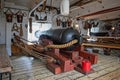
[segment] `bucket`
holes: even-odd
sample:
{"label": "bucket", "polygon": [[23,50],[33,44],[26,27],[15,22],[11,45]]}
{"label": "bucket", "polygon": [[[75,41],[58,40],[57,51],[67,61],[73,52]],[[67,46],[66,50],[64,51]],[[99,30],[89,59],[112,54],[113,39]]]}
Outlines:
{"label": "bucket", "polygon": [[12,14],[6,14],[6,21],[8,22],[12,22],[13,16]]}
{"label": "bucket", "polygon": [[17,15],[17,21],[18,23],[22,23],[23,19],[23,15]]}
{"label": "bucket", "polygon": [[82,63],[82,70],[85,72],[90,72],[91,68],[91,64],[89,60],[83,60]]}

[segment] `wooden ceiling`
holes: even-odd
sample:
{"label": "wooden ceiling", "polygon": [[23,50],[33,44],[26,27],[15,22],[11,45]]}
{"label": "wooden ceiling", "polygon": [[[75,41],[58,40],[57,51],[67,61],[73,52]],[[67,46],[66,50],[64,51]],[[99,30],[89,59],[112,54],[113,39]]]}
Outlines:
{"label": "wooden ceiling", "polygon": [[[42,1],[43,0],[5,0],[5,2],[15,3],[13,4],[26,7],[29,9],[36,5],[38,3]],[[97,0],[70,0],[70,7],[79,6],[81,6],[87,4],[91,2],[95,1]],[[60,4],[61,0],[47,0],[47,1],[46,5],[49,6],[50,6],[58,8],[60,7]]]}
{"label": "wooden ceiling", "polygon": [[[77,17],[77,18],[81,17],[90,18],[97,18],[108,19],[108,17],[114,18],[119,17],[120,17],[120,8],[118,8],[120,4],[120,1],[118,0],[70,0],[70,15],[73,17]],[[15,5],[20,6],[27,7],[24,9],[28,8],[28,10],[30,10],[34,8],[39,2],[44,1],[42,0],[4,0],[5,2],[12,3]],[[46,3],[46,7],[52,8],[51,7],[53,8],[51,9],[56,9],[59,13],[59,11],[61,0],[45,0],[47,1]],[[115,9],[112,9],[113,8]],[[117,15],[114,15],[115,14]]]}

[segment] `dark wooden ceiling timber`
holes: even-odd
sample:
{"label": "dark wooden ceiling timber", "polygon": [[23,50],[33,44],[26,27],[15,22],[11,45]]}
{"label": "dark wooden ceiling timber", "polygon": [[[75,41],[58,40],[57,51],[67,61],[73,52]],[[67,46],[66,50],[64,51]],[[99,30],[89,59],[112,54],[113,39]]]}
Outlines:
{"label": "dark wooden ceiling timber", "polygon": [[96,1],[98,0],[80,0],[70,5],[70,7],[77,6],[82,6],[92,2]]}
{"label": "dark wooden ceiling timber", "polygon": [[90,16],[92,16],[102,14],[111,12],[120,10],[120,6],[116,6],[118,7],[115,7],[107,9],[100,11],[99,11],[89,14],[77,17],[78,18],[82,18],[80,17],[84,18]]}

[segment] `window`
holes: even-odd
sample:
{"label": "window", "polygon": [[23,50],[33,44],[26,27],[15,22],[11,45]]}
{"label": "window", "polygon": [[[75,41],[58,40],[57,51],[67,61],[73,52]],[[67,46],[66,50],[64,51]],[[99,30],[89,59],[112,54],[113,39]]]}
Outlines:
{"label": "window", "polygon": [[[52,25],[51,23],[37,23],[33,22],[32,25],[32,33],[29,33],[29,31],[28,32],[28,40],[34,42],[34,41],[38,41],[40,35],[42,31],[46,31],[50,29],[51,29]],[[28,31],[29,29],[28,27]]]}

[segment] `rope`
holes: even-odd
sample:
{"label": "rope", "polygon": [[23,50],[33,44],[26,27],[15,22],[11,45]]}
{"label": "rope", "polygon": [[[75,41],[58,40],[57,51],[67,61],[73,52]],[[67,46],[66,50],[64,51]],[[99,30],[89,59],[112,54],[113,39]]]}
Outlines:
{"label": "rope", "polygon": [[[51,48],[58,48],[56,49],[66,48],[72,46],[72,45],[77,43],[79,41],[75,39],[76,40],[73,40],[65,44],[56,45],[52,44],[45,47],[44,48],[44,49]],[[28,42],[31,42],[32,44],[32,42],[20,37],[19,38]],[[40,46],[38,45],[36,44],[36,46]]]}
{"label": "rope", "polygon": [[56,60],[52,57],[48,55],[40,53],[41,52],[37,52],[33,50],[34,48],[32,46],[32,49],[28,49],[27,45],[26,48],[17,43],[16,45],[15,43],[16,46],[20,48],[26,52],[30,55],[40,59],[43,60],[47,60],[47,62],[48,62],[52,61],[51,62]]}
{"label": "rope", "polygon": [[72,46],[72,45],[77,43],[79,41],[75,39],[76,40],[72,40],[72,41],[65,44],[59,45],[49,45],[45,47],[48,48],[60,48],[58,49],[62,48],[66,48]]}

